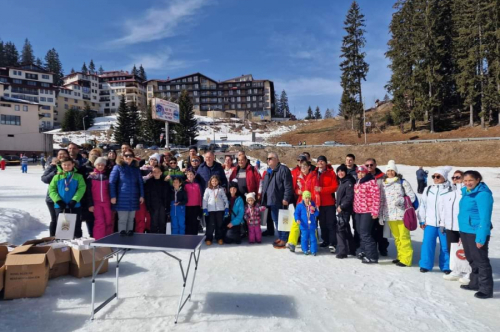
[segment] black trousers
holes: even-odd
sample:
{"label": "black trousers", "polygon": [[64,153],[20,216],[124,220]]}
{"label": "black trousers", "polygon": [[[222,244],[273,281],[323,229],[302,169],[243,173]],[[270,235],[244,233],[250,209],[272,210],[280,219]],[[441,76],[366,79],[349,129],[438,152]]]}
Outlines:
{"label": "black trousers", "polygon": [[356,221],[357,229],[360,235],[360,247],[361,251],[365,253],[366,257],[377,262],[379,257],[377,249],[377,245],[373,230],[374,228],[375,219],[373,219],[370,213],[364,213],[355,215]]}
{"label": "black trousers", "polygon": [[418,184],[417,192],[420,194],[422,194],[423,193],[426,186],[426,184],[424,180],[417,180]]}
{"label": "black trousers", "polygon": [[46,204],[49,210],[49,211],[51,217],[51,221],[49,227],[50,236],[52,237],[56,235],[55,234],[57,226],[57,217],[56,212],[54,206],[54,202],[52,201],[48,202],[47,200],[46,203]]}
{"label": "black trousers", "polygon": [[166,228],[167,216],[165,207],[160,206],[153,209],[152,208],[150,212],[151,220],[151,233],[167,234],[166,233]]}
{"label": "black trousers", "polygon": [[209,216],[205,220],[207,221],[206,230],[206,241],[213,241],[213,234],[215,229],[215,240],[217,241],[223,239],[225,235],[226,225],[224,225],[224,211],[215,211],[209,212]]}
{"label": "black trousers", "polygon": [[384,230],[384,226],[379,224],[379,219],[377,218],[378,219],[374,219],[374,223],[373,227],[374,237],[376,241],[378,247],[378,251],[382,254],[384,253],[387,254],[389,243],[388,239],[384,238],[383,234]]}
{"label": "black trousers", "polygon": [[446,229],[446,235],[448,252],[451,253],[451,244],[454,243],[458,243],[460,239],[460,233],[459,231],[455,231],[449,230]]}
{"label": "black trousers", "polygon": [[355,221],[355,215],[357,214],[353,212],[351,215],[352,219],[352,223],[354,232],[353,239],[356,251],[359,247],[360,249],[360,238],[359,233],[357,230],[356,222]]}
{"label": "black trousers", "polygon": [[[55,208],[56,216],[56,220],[58,219],[59,215],[60,214],[64,212],[67,213],[76,214],[76,222],[75,229],[74,238],[81,238],[82,236],[82,230],[81,226],[82,222],[81,215],[81,207],[77,207],[79,208],[67,208],[65,209]],[[54,228],[54,234],[55,236],[55,231],[57,227],[57,222]]]}
{"label": "black trousers", "polygon": [[472,288],[477,288],[481,292],[488,295],[493,294],[493,282],[492,269],[488,255],[488,250],[490,237],[488,236],[485,243],[481,248],[477,248],[475,240],[476,235],[474,234],[460,232],[460,234],[466,257],[471,267],[472,271],[470,275],[470,281],[469,286]]}
{"label": "black trousers", "polygon": [[267,210],[268,208],[267,223],[267,232],[271,234],[274,234],[275,230],[275,226],[274,221],[272,217],[271,209],[268,205]]}
{"label": "black trousers", "polygon": [[337,246],[337,239],[336,235],[337,231],[337,221],[335,207],[334,205],[330,206],[321,206],[319,209],[319,221],[321,232],[321,237],[323,241],[333,246]]}
{"label": "black trousers", "polygon": [[[241,229],[241,225],[237,225],[239,226],[232,226],[231,228],[227,228],[226,233],[224,238],[224,242],[230,244],[241,244],[241,234],[242,230]],[[230,220],[226,220],[226,225],[229,224]]]}
{"label": "black trousers", "polygon": [[198,218],[200,215],[201,207],[199,206],[186,206],[185,225],[185,234],[188,235],[196,235],[198,234],[198,230],[199,224]]}
{"label": "black trousers", "polygon": [[337,218],[337,231],[336,235],[337,241],[337,251],[336,249],[337,254],[342,255],[355,254],[356,248],[352,234],[350,225],[349,220],[350,222],[350,213],[346,212],[340,212]]}

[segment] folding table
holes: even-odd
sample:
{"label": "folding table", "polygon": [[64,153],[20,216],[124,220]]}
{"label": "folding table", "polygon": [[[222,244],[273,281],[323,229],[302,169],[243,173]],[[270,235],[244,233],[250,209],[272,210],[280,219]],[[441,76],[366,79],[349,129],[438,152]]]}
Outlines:
{"label": "folding table", "polygon": [[[159,251],[178,261],[182,275],[183,283],[183,287],[178,306],[175,323],[177,323],[179,314],[186,303],[191,298],[200,256],[202,244],[205,236],[189,235],[141,234],[137,233],[132,236],[121,236],[118,232],[108,236],[94,242],[90,245],[93,249],[93,262],[91,314],[91,320],[94,320],[94,315],[115,298],[118,299],[119,291],[118,283],[119,281],[119,264],[128,251],[136,249],[144,250]],[[116,254],[116,272],[115,293],[95,309],[95,302],[96,278],[105,261]],[[95,247],[110,247],[114,251],[103,258],[96,270],[95,260]],[[185,269],[181,259],[168,251],[189,251],[190,255],[186,270]],[[188,296],[184,299],[185,290],[193,258],[194,260],[195,270],[192,278],[190,291]]]}

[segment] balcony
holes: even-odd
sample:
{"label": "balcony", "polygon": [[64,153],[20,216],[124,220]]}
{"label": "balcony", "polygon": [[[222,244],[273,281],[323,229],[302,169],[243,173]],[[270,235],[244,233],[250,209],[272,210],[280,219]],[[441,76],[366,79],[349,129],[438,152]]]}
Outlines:
{"label": "balcony", "polygon": [[27,96],[23,95],[13,95],[10,97],[15,98],[25,100],[38,103],[39,101],[40,100],[36,97]]}
{"label": "balcony", "polygon": [[102,96],[110,95],[110,91],[100,91],[99,95]]}
{"label": "balcony", "polygon": [[39,94],[37,89],[22,88],[16,87],[12,87],[12,93],[20,93],[33,95],[37,95]]}

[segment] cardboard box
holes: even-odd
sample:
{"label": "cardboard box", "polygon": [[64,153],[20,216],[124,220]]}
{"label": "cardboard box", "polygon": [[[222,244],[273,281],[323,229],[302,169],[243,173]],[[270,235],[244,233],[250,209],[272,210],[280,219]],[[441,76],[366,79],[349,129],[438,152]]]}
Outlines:
{"label": "cardboard box", "polygon": [[[77,278],[88,277],[93,275],[92,265],[93,249],[79,250],[71,247],[71,253],[70,274]],[[111,248],[100,247],[95,249],[95,257],[96,269],[104,258],[106,256],[112,252]],[[106,259],[99,273],[100,274],[106,273],[108,270],[108,259]]]}
{"label": "cardboard box", "polygon": [[8,250],[7,246],[4,246],[0,245],[0,292],[4,287],[4,282],[5,268],[4,264],[7,256],[8,254]]}
{"label": "cardboard box", "polygon": [[8,254],[5,265],[4,299],[12,299],[30,297],[39,297],[43,295],[48,282],[49,270],[54,265],[55,257],[53,250],[50,246],[36,247],[31,244],[18,247]]}
{"label": "cardboard box", "polygon": [[[58,243],[59,248],[52,248],[55,256],[55,260],[54,264],[51,268],[49,274],[49,279],[52,279],[69,274],[69,264],[71,260],[71,247]],[[46,238],[38,239],[27,241],[22,245],[38,245],[54,241],[56,237],[48,237]],[[51,246],[49,243],[47,246]]]}

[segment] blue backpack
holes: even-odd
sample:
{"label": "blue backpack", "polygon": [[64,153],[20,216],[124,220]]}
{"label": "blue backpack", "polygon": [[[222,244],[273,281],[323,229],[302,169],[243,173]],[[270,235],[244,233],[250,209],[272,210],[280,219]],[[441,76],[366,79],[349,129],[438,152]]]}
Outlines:
{"label": "blue backpack", "polygon": [[[412,203],[413,206],[415,211],[418,209],[419,205],[419,201],[417,195],[415,195],[415,201],[413,202]],[[400,178],[400,183],[402,187],[404,194],[404,196],[407,196],[405,190],[403,186],[403,181],[405,180],[401,179]]]}

